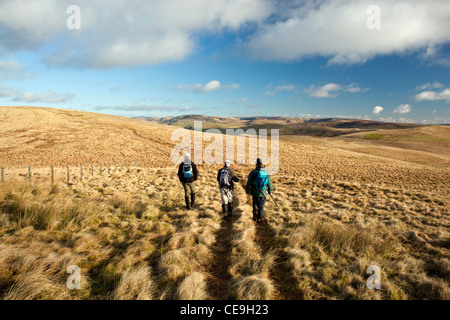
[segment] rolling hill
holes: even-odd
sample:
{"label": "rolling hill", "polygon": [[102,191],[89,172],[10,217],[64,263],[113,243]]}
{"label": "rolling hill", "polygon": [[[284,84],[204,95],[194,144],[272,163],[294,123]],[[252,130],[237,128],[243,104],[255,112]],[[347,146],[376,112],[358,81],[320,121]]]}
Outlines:
{"label": "rolling hill", "polygon": [[309,119],[278,117],[218,117],[198,115],[181,115],[183,116],[158,118],[152,117],[137,117],[140,119],[184,128],[194,130],[194,121],[202,121],[203,125],[203,131],[212,128],[220,129],[223,134],[228,129],[241,129],[245,130],[252,129],[276,129],[280,130],[280,134],[287,135],[302,135],[330,137],[349,134],[363,131],[367,131],[381,129],[404,129],[421,127],[421,125],[414,124],[394,123],[383,122],[367,120],[343,119],[339,118]]}
{"label": "rolling hill", "polygon": [[[176,142],[171,141],[172,132],[179,127],[150,121],[68,110],[25,107],[0,107],[0,166],[5,169],[4,182],[0,184],[0,299],[230,299],[249,300],[272,299],[449,299],[450,243],[449,207],[450,155],[447,144],[449,127],[435,126],[375,130],[327,138],[298,135],[280,136],[279,171],[272,176],[276,204],[269,198],[265,208],[265,222],[257,224],[252,220],[251,198],[245,194],[246,178],[254,164],[233,165],[236,175],[243,179],[236,185],[233,218],[221,217],[221,203],[216,177],[221,164],[199,165],[196,206],[191,210],[185,210],[183,189],[177,178],[177,168],[170,161],[171,151]],[[379,266],[381,274],[381,289],[376,291],[367,287],[367,268],[372,265]],[[80,272],[81,289],[72,290],[67,287],[69,266],[77,266]],[[105,163],[129,159],[142,162],[138,164],[106,168]],[[265,119],[235,119],[236,124],[264,125]],[[80,164],[94,162],[94,170],[80,174]],[[55,166],[54,183],[50,181],[50,164]],[[205,118],[211,123],[230,120]],[[66,175],[66,164],[70,164],[69,182]],[[32,165],[31,180],[28,176],[28,165]]]}

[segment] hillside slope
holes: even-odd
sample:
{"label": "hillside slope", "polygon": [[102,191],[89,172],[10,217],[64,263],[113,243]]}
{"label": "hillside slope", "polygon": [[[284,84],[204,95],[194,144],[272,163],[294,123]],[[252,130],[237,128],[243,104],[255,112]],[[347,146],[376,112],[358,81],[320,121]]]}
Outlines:
{"label": "hillside slope", "polygon": [[149,166],[165,166],[170,165],[170,153],[172,146],[170,139],[173,129],[160,125],[141,120],[100,114],[58,109],[26,107],[0,107],[0,163],[4,166],[34,165],[39,166],[58,165],[113,161],[118,160],[141,161]]}
{"label": "hillside slope", "polygon": [[[246,177],[254,165],[233,165],[236,175],[243,179],[236,185],[233,217],[226,219],[221,216],[221,201],[216,179],[221,164],[199,165],[196,205],[191,211],[185,209],[183,188],[177,178],[177,169],[170,162],[172,127],[133,119],[65,110],[37,108],[0,108],[1,135],[0,166],[6,166],[5,181],[0,184],[0,299],[335,299],[450,299],[449,260],[450,228],[448,216],[450,175],[448,148],[438,143],[429,151],[416,149],[414,140],[408,142],[410,148],[387,145],[383,140],[338,137],[330,138],[295,136],[280,137],[279,153],[280,159],[279,171],[272,176],[275,202],[268,197],[265,222],[257,224],[252,220],[251,198],[245,194]],[[100,168],[98,162],[123,158],[146,161],[146,167]],[[372,265],[380,266],[381,274],[381,290],[367,289],[367,268]],[[67,289],[67,267],[77,265],[81,273],[81,290]],[[419,132],[397,131],[397,135],[446,136],[441,126]],[[81,174],[79,163],[95,161],[95,170]],[[79,168],[71,167],[69,184],[64,165],[69,162]],[[50,183],[50,164],[56,165],[54,183]],[[28,181],[27,164],[33,165],[31,181]]]}

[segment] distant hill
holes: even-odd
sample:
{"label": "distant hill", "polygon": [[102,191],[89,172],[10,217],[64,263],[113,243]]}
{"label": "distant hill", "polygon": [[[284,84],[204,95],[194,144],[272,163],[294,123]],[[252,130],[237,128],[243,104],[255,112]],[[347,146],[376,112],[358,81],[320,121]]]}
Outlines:
{"label": "distant hill", "polygon": [[245,130],[252,129],[278,129],[281,135],[302,135],[330,137],[356,133],[364,131],[371,131],[381,129],[407,129],[411,128],[422,127],[422,125],[412,124],[383,122],[367,120],[332,118],[307,119],[297,118],[275,117],[219,117],[199,115],[181,115],[183,116],[158,118],[152,117],[137,117],[144,120],[194,130],[194,121],[202,121],[202,127],[203,131],[213,128],[218,129],[225,134],[226,129],[241,129]]}

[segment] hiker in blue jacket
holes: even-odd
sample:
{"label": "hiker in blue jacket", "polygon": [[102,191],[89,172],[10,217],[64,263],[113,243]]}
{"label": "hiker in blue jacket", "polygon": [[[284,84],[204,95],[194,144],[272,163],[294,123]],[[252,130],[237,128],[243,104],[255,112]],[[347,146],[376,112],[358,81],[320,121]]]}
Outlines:
{"label": "hiker in blue jacket", "polygon": [[[191,161],[191,157],[189,153],[186,152],[184,162],[180,163],[178,173],[178,177],[183,186],[185,193],[186,210],[194,207],[195,197],[195,182],[198,178],[198,172],[196,164]],[[191,197],[191,204],[189,201],[189,193]]]}
{"label": "hiker in blue jacket", "polygon": [[221,197],[222,201],[222,205],[223,215],[227,217],[231,217],[233,209],[234,182],[239,182],[240,180],[235,174],[231,167],[231,161],[225,160],[224,167],[219,170],[217,176],[217,180],[219,184]]}
{"label": "hiker in blue jacket", "polygon": [[263,166],[262,160],[258,157],[256,164],[256,168],[249,174],[246,186],[246,193],[252,196],[253,204],[253,220],[259,223],[263,220],[263,215],[264,205],[266,201],[267,193],[271,194],[273,189],[272,182],[270,176],[267,171]]}

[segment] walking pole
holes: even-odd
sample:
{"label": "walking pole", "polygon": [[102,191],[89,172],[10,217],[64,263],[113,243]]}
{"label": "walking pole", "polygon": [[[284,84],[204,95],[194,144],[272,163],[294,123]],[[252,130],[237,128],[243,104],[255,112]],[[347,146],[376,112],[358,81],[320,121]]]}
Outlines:
{"label": "walking pole", "polygon": [[278,210],[280,209],[277,204],[275,200],[271,194],[269,193],[270,196],[274,202]]}

